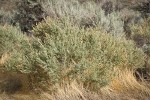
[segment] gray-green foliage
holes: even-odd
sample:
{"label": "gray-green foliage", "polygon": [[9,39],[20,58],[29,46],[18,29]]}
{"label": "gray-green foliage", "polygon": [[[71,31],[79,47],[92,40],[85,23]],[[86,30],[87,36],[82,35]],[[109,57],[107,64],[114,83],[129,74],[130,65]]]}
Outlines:
{"label": "gray-green foliage", "polygon": [[0,9],[0,24],[7,24],[5,23],[10,24],[12,24],[14,16],[15,16],[15,12],[5,11],[2,9]]}
{"label": "gray-green foliage", "polygon": [[87,1],[82,4],[77,1],[79,0],[45,0],[45,4],[44,2],[43,7],[46,12],[50,17],[55,18],[60,18],[67,17],[75,23],[82,27],[88,28],[89,27],[94,27],[101,26],[106,30],[116,36],[120,36],[124,35],[123,30],[124,32],[123,26],[124,24],[122,20],[121,19],[121,13],[119,12],[114,12],[110,14],[107,16],[105,16],[105,13],[103,9],[102,11],[101,4],[101,3],[96,4],[96,3],[91,1]]}
{"label": "gray-green foliage", "polygon": [[34,28],[33,33],[33,37],[28,37],[24,35],[16,28],[10,26],[0,27],[0,32],[1,38],[0,36],[1,42],[1,47],[5,48],[1,50],[1,54],[8,52],[10,56],[5,63],[4,66],[7,70],[30,74],[34,76],[36,75],[36,80],[39,81],[43,78],[49,78],[52,84],[59,83],[66,81],[71,81],[76,80],[82,82],[86,85],[91,85],[91,89],[96,89],[101,86],[106,85],[113,76],[115,74],[114,70],[127,68],[134,69],[140,67],[144,65],[145,56],[141,49],[136,48],[132,41],[128,41],[124,38],[117,38],[103,31],[99,28],[95,28],[86,30],[75,25],[71,22],[65,19],[61,20],[53,20],[48,18],[44,22],[40,23]]}
{"label": "gray-green foliage", "polygon": [[1,57],[3,53],[7,52],[11,52],[15,47],[15,45],[16,47],[21,40],[22,42],[22,38],[23,38],[20,34],[21,32],[17,30],[19,29],[12,27],[5,25],[7,26],[0,26],[0,47],[1,47],[0,51],[0,55]]}
{"label": "gray-green foliage", "polygon": [[148,55],[150,56],[150,44],[144,44],[142,47],[143,51]]}
{"label": "gray-green foliage", "polygon": [[101,29],[97,28],[86,30],[85,30],[74,25],[74,26],[68,21],[64,20],[52,21],[51,19],[47,19],[46,21],[41,23],[35,27],[33,32],[35,37],[37,37],[39,40],[40,45],[37,47],[42,49],[39,53],[38,63],[44,67],[44,69],[48,70],[48,72],[51,77],[56,83],[56,81],[60,81],[67,78],[68,80],[72,80],[76,79],[85,83],[86,84],[90,84],[94,87],[99,86],[101,86],[108,83],[109,79],[113,76],[114,72],[112,71],[115,69],[121,69],[128,68],[132,69],[140,67],[142,67],[144,63],[145,56],[141,49],[136,48],[133,42],[132,41],[128,41],[124,38],[117,38],[107,33],[102,31]]}
{"label": "gray-green foliage", "polygon": [[17,28],[7,25],[5,26],[0,26],[0,42],[1,40],[0,45],[1,49],[0,50],[0,56],[4,55],[2,54],[8,53],[10,57],[8,57],[8,61],[6,65],[4,66],[8,69],[6,70],[22,71],[25,71],[23,72],[28,71],[24,69],[29,68],[31,68],[28,66],[33,66],[29,63],[33,60],[31,58],[29,59],[27,58],[31,57],[30,53],[34,52],[30,47],[31,44],[30,44],[28,39],[27,36],[23,35],[21,31]]}

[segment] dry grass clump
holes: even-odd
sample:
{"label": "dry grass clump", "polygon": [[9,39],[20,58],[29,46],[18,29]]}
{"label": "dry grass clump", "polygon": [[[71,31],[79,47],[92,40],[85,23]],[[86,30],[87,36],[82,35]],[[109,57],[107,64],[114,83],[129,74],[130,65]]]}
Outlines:
{"label": "dry grass clump", "polygon": [[150,95],[150,89],[148,88],[149,86],[148,87],[148,82],[140,81],[142,82],[137,81],[134,75],[134,72],[126,70],[125,69],[122,73],[122,70],[116,78],[113,78],[115,79],[111,82],[110,86],[112,89],[119,93],[123,93],[124,94],[126,93],[132,96],[134,93],[137,94],[139,94],[140,91],[141,93]]}
{"label": "dry grass clump", "polygon": [[[10,96],[5,94],[0,95],[0,99],[5,100],[9,100],[10,98],[16,100],[27,100],[25,99],[32,100],[70,100],[149,100],[150,96],[150,88],[149,83],[142,81],[144,82],[138,82],[133,75],[133,72],[128,70],[125,70],[117,75],[109,85],[104,87],[99,90],[99,92],[92,92],[85,88],[84,87],[82,83],[81,84],[75,81],[70,83],[71,84],[64,84],[60,86],[56,86],[56,91],[52,93],[47,92],[49,91],[44,91],[39,94],[29,93],[31,94],[15,94]],[[47,88],[51,90],[51,87],[47,87]]]}
{"label": "dry grass clump", "polygon": [[72,83],[71,85],[65,85],[65,88],[60,87],[57,92],[53,95],[49,95],[47,94],[44,95],[50,98],[53,98],[53,100],[70,100],[68,99],[77,100],[149,100],[150,96],[150,90],[149,83],[142,81],[144,82],[138,82],[134,76],[133,77],[133,72],[128,70],[124,70],[123,72],[121,71],[117,77],[107,86],[100,89],[100,92],[96,93],[93,93],[87,90],[80,85],[76,83]]}

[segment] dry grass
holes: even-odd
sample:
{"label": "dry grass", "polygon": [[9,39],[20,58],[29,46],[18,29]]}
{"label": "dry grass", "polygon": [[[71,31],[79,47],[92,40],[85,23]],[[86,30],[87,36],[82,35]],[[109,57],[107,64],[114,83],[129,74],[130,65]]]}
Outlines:
{"label": "dry grass", "polygon": [[149,83],[143,82],[138,82],[133,75],[133,72],[131,71],[125,70],[122,72],[121,70],[121,72],[111,83],[111,84],[105,87],[101,88],[99,92],[97,93],[93,93],[89,91],[88,91],[81,86],[75,83],[71,84],[72,85],[67,86],[64,88],[59,88],[57,93],[54,95],[52,96],[54,97],[53,100],[149,100],[150,96],[150,92]]}
{"label": "dry grass", "polygon": [[9,56],[9,54],[8,53],[4,53],[0,59],[0,66],[3,66],[6,61],[8,60]]}
{"label": "dry grass", "polygon": [[39,94],[32,93],[24,94],[18,93],[13,95],[1,94],[0,96],[0,100],[38,100],[76,100],[149,100],[150,96],[150,88],[149,83],[143,82],[138,82],[135,78],[132,71],[126,70],[125,70],[119,74],[118,75],[109,85],[100,89],[99,92],[92,92],[83,87],[83,85],[76,82],[75,81],[69,84],[65,84],[60,86],[56,86],[56,91],[52,93],[51,93],[44,91]]}
{"label": "dry grass", "polygon": [[[124,70],[124,72],[123,70],[119,76],[118,74],[118,77],[112,81],[111,85],[110,83],[110,88],[114,90],[116,93],[120,93],[125,95],[129,97],[139,97],[143,98],[147,96],[149,97],[150,96],[150,92],[149,83],[147,82],[143,82],[145,81],[141,82],[137,81],[135,77],[134,76],[132,71]],[[142,99],[140,100],[144,100],[146,99]]]}

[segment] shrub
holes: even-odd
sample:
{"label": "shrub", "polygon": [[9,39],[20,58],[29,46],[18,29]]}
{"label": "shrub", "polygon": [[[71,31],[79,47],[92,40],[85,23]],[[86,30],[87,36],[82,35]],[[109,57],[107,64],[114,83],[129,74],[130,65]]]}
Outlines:
{"label": "shrub", "polygon": [[48,19],[41,23],[36,26],[33,31],[35,37],[39,39],[39,45],[37,45],[37,48],[41,48],[41,49],[38,53],[39,55],[37,59],[39,65],[43,66],[43,68],[47,70],[51,78],[51,81],[56,82],[61,82],[61,80],[72,80],[77,79],[75,80],[81,81],[86,85],[90,85],[93,89],[98,86],[106,85],[113,76],[114,74],[113,70],[118,68],[121,69],[128,68],[133,69],[144,66],[143,65],[145,60],[145,56],[141,49],[136,48],[133,42],[132,41],[128,41],[124,38],[117,38],[105,32],[98,28],[91,29],[85,30],[76,26],[71,24],[70,21],[62,20],[60,20],[54,21],[48,18]]}
{"label": "shrub", "polygon": [[0,50],[0,56],[6,52],[10,52],[14,49],[15,49],[16,46],[21,44],[19,43],[22,41],[23,37],[24,36],[19,34],[21,33],[17,28],[7,25],[4,26],[0,26],[0,42],[1,40],[0,45],[1,49]]}
{"label": "shrub", "polygon": [[27,73],[32,78],[32,82],[38,83],[39,82],[45,82],[45,80],[50,81],[52,85],[66,81],[71,81],[76,80],[83,83],[85,86],[89,86],[90,89],[98,90],[98,87],[108,84],[111,79],[115,74],[114,70],[118,69],[123,69],[127,68],[134,69],[144,66],[145,56],[141,49],[136,48],[133,42],[121,37],[120,38],[114,37],[99,28],[87,29],[79,28],[78,26],[74,25],[69,21],[65,19],[61,20],[60,19],[56,20],[51,19],[47,18],[44,22],[39,23],[33,30],[34,36],[30,38],[24,35],[15,27],[9,26],[0,27],[0,44],[1,48],[0,52],[1,56],[5,53],[9,53],[9,57],[3,65],[6,70],[19,72],[20,73]]}
{"label": "shrub", "polygon": [[14,19],[14,17],[16,13],[16,7],[15,3],[19,0],[1,0],[0,3],[0,24],[7,24],[5,23],[10,24],[12,24]]}
{"label": "shrub", "polygon": [[116,36],[120,36],[124,35],[123,31],[123,22],[120,17],[121,14],[118,12],[114,12],[110,14],[107,16],[105,16],[105,11],[101,8],[102,4],[100,3],[96,3],[89,0],[84,0],[87,2],[81,3],[77,1],[79,0],[46,0],[45,4],[44,2],[43,5],[44,11],[52,18],[61,18],[68,17],[68,19],[72,21],[76,24],[81,27],[87,28],[101,26],[110,33],[111,33]]}
{"label": "shrub", "polygon": [[0,32],[1,38],[0,36],[1,56],[5,53],[10,54],[4,65],[5,70],[14,71],[21,73],[27,73],[32,78],[32,82],[38,83],[42,82],[48,81],[53,85],[57,83],[61,83],[65,81],[71,81],[76,80],[79,82],[83,82],[84,86],[89,86],[90,89],[98,90],[98,87],[108,84],[111,79],[115,74],[114,70],[118,69],[123,69],[128,68],[133,69],[141,67],[144,65],[145,56],[141,49],[136,48],[132,41],[128,41],[124,38],[120,38],[114,37],[99,28],[90,29],[86,30],[75,25],[71,22],[65,19],[61,20],[53,20],[48,18],[43,22],[39,23],[32,32],[34,36],[30,38],[24,35],[15,27],[9,26],[0,27]]}
{"label": "shrub", "polygon": [[32,70],[26,70],[33,66],[29,63],[32,62],[32,58],[28,59],[31,55],[29,55],[33,52],[30,47],[29,39],[19,31],[20,30],[16,28],[11,26],[6,26],[2,27],[1,25],[0,30],[0,41],[1,39],[0,46],[1,46],[0,55],[1,56],[6,53],[9,54],[10,57],[8,57],[7,61],[4,66],[5,66],[7,70],[15,71],[24,73],[29,71],[29,72]]}
{"label": "shrub", "polygon": [[4,0],[1,0],[0,3],[0,9],[4,9],[4,11],[11,11],[16,8],[15,3],[19,0],[6,0],[8,1]]}
{"label": "shrub", "polygon": [[33,46],[35,39],[33,39],[30,37],[28,37],[21,32],[21,30],[18,30],[20,29],[12,26],[6,25],[4,26],[0,26],[0,48],[1,46],[0,52],[0,56],[2,61],[0,61],[0,66],[2,67],[0,70],[3,70],[7,72],[7,71],[12,72],[21,73],[26,75],[29,79],[31,83],[30,84],[33,88],[32,84],[34,85],[38,85],[36,83],[43,81],[43,76],[46,80],[46,76],[44,72],[37,66],[36,61],[38,52],[35,52],[39,50],[37,49]]}
{"label": "shrub", "polygon": [[41,5],[41,1],[40,3],[39,0],[20,0],[16,3],[17,9],[17,13],[14,18],[14,23],[19,23],[19,25],[22,31],[25,32],[30,32],[28,31],[33,29],[31,28],[39,22],[43,20],[45,16],[43,9]]}
{"label": "shrub", "polygon": [[149,44],[150,42],[150,26],[149,28],[150,24],[150,18],[147,19],[142,22],[143,23],[137,24],[132,26],[132,37],[135,41],[137,44],[138,45],[143,46],[145,44]]}
{"label": "shrub", "polygon": [[0,24],[3,25],[7,23],[8,24],[12,24],[14,16],[15,16],[15,12],[5,11],[2,9],[0,9]]}

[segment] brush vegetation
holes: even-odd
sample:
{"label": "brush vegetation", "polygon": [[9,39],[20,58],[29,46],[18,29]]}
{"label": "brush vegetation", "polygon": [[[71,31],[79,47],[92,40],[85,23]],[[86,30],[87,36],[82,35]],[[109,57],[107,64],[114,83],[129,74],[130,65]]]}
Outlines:
{"label": "brush vegetation", "polygon": [[[39,74],[47,74],[52,84],[59,83],[66,81],[70,81],[77,80],[81,82],[85,83],[85,85],[91,85],[94,89],[98,89],[97,86],[100,87],[107,84],[110,80],[116,73],[113,71],[116,69],[126,69],[124,68],[132,69],[141,68],[144,64],[145,59],[145,55],[142,50],[136,47],[132,41],[128,41],[124,38],[117,38],[99,28],[88,29],[86,30],[78,27],[72,24],[66,20],[52,20],[48,17],[46,20],[38,24],[33,30],[33,36],[30,38],[24,35],[17,29],[11,26],[7,26],[1,27],[1,38],[2,43],[1,44],[2,49],[1,50],[1,55],[8,53],[10,57],[3,66],[8,70],[13,70],[18,72],[32,74],[36,73],[40,78],[46,78]],[[39,71],[38,71],[40,67],[40,69],[44,69]]]}
{"label": "brush vegetation", "polygon": [[[9,96],[7,92],[20,93],[12,95],[12,98],[22,100],[30,99],[35,100],[85,100],[129,100],[133,99],[138,100],[149,100],[150,96],[150,90],[149,81],[150,77],[149,73],[150,67],[150,33],[150,20],[148,6],[149,2],[145,0],[142,4],[142,0],[138,0],[139,4],[134,4],[135,0],[119,0],[115,1],[111,0],[107,1],[103,0],[22,0],[24,1],[16,0],[10,2],[6,2],[2,1],[0,9],[0,94],[0,99],[9,99]],[[7,4],[13,4],[11,7],[7,9]],[[23,93],[28,93],[27,95],[23,95]],[[13,83],[9,85],[10,81]],[[146,69],[147,71],[141,72]]]}

